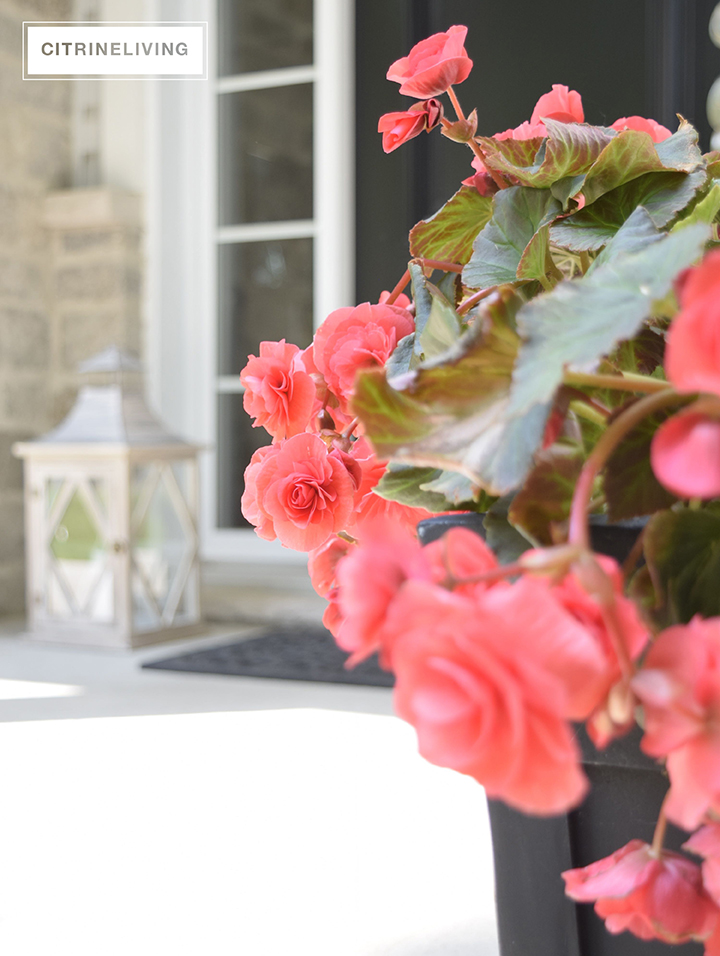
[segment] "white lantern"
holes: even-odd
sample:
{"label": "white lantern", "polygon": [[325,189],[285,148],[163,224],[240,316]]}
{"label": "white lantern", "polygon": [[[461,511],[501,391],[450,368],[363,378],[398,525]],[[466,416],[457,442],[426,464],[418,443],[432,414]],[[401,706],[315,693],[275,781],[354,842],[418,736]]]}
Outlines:
{"label": "white lantern", "polygon": [[198,485],[197,462],[198,448],[170,434],[148,409],[139,390],[122,384],[123,372],[139,372],[139,363],[113,346],[79,366],[82,372],[115,372],[116,385],[82,387],[74,406],[61,425],[35,441],[17,443],[12,450],[25,464],[27,606],[31,635],[40,639],[115,647],[134,647],[170,638],[197,627],[199,619],[199,588],[197,510]]}

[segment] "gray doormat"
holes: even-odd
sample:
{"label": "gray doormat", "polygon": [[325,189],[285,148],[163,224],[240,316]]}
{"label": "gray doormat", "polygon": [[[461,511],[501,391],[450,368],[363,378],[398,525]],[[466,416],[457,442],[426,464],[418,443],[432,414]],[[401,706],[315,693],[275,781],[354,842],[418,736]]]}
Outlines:
{"label": "gray doormat", "polygon": [[348,655],[337,646],[331,634],[324,627],[310,627],[306,625],[279,625],[268,629],[256,637],[217,647],[192,652],[143,664],[143,668],[199,673],[336,683],[372,686],[393,687],[395,676],[379,667],[376,654],[349,670],[344,665]]}

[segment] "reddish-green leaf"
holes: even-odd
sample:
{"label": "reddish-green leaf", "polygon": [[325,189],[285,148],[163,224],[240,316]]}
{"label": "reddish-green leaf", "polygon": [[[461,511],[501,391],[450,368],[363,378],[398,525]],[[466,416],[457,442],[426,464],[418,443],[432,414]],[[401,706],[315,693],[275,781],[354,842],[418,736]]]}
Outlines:
{"label": "reddish-green leaf", "polygon": [[435,214],[430,219],[419,222],[410,232],[410,251],[413,256],[464,264],[470,257],[474,239],[490,218],[492,207],[492,198],[481,196],[475,187],[462,186],[460,190]]}
{"label": "reddish-green leaf", "polygon": [[567,520],[575,484],[582,468],[584,457],[579,447],[557,444],[536,455],[536,463],[519,492],[515,495],[509,510],[509,518],[514,526],[519,527],[540,545],[550,545],[555,543],[552,526]]}
{"label": "reddish-green leaf", "polygon": [[562,179],[584,173],[589,169],[607,145],[616,135],[613,131],[578,123],[562,123],[546,120],[548,136],[532,156],[532,162],[527,161],[538,140],[522,141],[478,138],[488,165],[498,172],[512,176],[523,186],[548,187]]}
{"label": "reddish-green leaf", "polygon": [[644,550],[657,597],[664,606],[660,611],[665,623],[687,623],[696,614],[706,617],[720,617],[720,515],[711,509],[695,510],[686,509],[679,511],[662,511],[651,518],[645,531]]}
{"label": "reddish-green leaf", "polygon": [[657,429],[670,415],[666,412],[660,412],[645,419],[629,433],[617,447],[606,464],[603,482],[610,520],[615,521],[647,515],[669,507],[678,499],[657,481],[650,464],[650,446]]}

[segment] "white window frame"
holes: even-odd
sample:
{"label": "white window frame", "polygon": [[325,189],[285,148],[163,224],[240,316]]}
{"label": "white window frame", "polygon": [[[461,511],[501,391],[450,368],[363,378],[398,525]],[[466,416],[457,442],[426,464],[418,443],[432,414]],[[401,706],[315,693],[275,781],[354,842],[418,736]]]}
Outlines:
{"label": "white window frame", "polygon": [[[354,18],[354,0],[314,0],[314,65],[218,78],[215,57],[217,29],[214,0],[155,0],[157,19],[208,20],[210,53],[209,80],[190,83],[150,83],[148,93],[147,287],[146,292],[148,389],[150,398],[164,419],[182,435],[207,446],[201,458],[200,556],[209,560],[306,562],[306,555],[257,538],[253,531],[217,527],[217,454],[214,447],[217,424],[217,394],[241,391],[238,377],[217,375],[217,243],[308,236],[314,239],[313,321],[316,328],[332,309],[354,304],[355,267]],[[313,81],[314,208],[313,220],[217,227],[217,97],[225,92]]]}

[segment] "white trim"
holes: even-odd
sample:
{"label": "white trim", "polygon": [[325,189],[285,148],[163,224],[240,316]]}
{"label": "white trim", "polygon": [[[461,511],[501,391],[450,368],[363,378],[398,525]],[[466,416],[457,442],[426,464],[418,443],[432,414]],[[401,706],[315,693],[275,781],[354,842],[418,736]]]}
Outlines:
{"label": "white trim", "polygon": [[[209,82],[205,84],[148,84],[151,173],[148,202],[149,314],[147,346],[150,394],[161,415],[176,432],[208,447],[216,443],[218,395],[242,392],[238,377],[217,375],[217,294],[216,257],[218,244],[314,237],[314,320],[316,325],[334,308],[352,304],[354,292],[354,82],[353,0],[315,0],[315,65],[211,80],[217,76],[215,3],[205,0],[201,16],[208,20]],[[314,220],[238,225],[217,228],[217,95],[236,90],[298,84],[314,81]],[[203,559],[304,564],[308,556],[257,538],[253,531],[217,528],[216,451],[201,454],[201,552]],[[153,0],[160,18],[172,6],[173,20],[185,12],[197,20],[199,10],[192,0]]]}
{"label": "white trim", "polygon": [[314,90],[314,157],[323,159],[314,163],[314,216],[317,227],[314,255],[314,322],[316,329],[332,310],[354,304],[355,272],[355,194],[354,77],[355,71],[354,0],[315,0],[315,63],[318,77]]}
{"label": "white trim", "polygon": [[286,221],[251,223],[220,227],[217,231],[217,243],[225,244],[313,237],[316,233],[316,226],[314,220],[292,220]]}
{"label": "white trim", "polygon": [[218,78],[216,85],[216,92],[220,94],[257,90],[309,83],[315,82],[316,76],[316,69],[314,65],[308,65],[281,69],[262,71],[240,75],[227,76]]}

